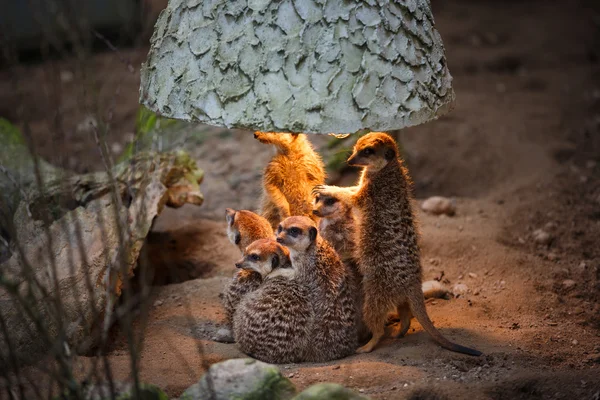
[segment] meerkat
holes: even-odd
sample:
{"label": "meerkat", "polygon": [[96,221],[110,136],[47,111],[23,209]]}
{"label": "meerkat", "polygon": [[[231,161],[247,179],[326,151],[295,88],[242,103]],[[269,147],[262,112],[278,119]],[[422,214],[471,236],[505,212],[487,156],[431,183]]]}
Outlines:
{"label": "meerkat", "polygon": [[400,327],[395,333],[396,338],[402,336],[408,331],[413,314],[426,331],[443,347],[452,351],[478,356],[481,352],[450,342],[436,329],[428,316],[422,291],[422,269],[420,261],[420,252],[411,201],[409,176],[398,157],[396,142],[387,133],[371,132],[358,140],[348,161],[348,165],[359,166],[363,168],[359,185],[350,189],[327,186],[315,187],[314,195],[333,196],[352,206],[357,215],[356,248],[356,256],[360,270],[363,275],[363,290],[364,296],[363,317],[372,334],[372,339],[366,344],[356,350],[358,354],[372,351],[384,334],[385,325],[389,310],[396,310],[401,317]]}
{"label": "meerkat", "polygon": [[263,194],[261,204],[261,215],[271,223],[272,229],[275,229],[282,220],[290,216],[307,216],[316,221],[316,217],[312,213],[312,198],[311,191],[313,187],[324,183],[326,175],[324,171],[324,166],[320,156],[316,153],[306,135],[302,134],[255,132],[254,137],[262,143],[274,145],[276,153],[265,169],[263,177]]}
{"label": "meerkat", "polygon": [[[316,195],[314,204],[313,213],[319,217],[319,234],[332,245],[352,276],[356,288],[361,289],[362,285],[362,275],[359,270],[357,261],[354,257],[356,222],[351,205],[343,202],[333,196]],[[360,342],[368,341],[371,333],[364,323],[362,316],[363,298],[362,290],[356,290],[357,328]],[[448,294],[448,290],[438,281],[427,281],[422,283],[423,298],[445,298]],[[400,316],[395,312],[388,314],[388,323],[401,320]]]}
{"label": "meerkat", "polygon": [[339,257],[331,245],[319,235],[315,222],[308,217],[294,216],[288,218],[281,222],[277,230],[277,241],[289,249],[291,262],[296,274],[296,279],[308,288],[311,298],[311,305],[315,313],[315,322],[312,337],[312,354],[308,356],[308,360],[317,362],[341,358],[353,353],[357,345],[356,312],[353,283]]}
{"label": "meerkat", "polygon": [[[226,210],[227,234],[229,239],[232,244],[236,245],[242,254],[249,245],[257,240],[270,238],[274,239],[274,233],[269,222],[264,218],[248,210],[234,210],[228,207]],[[233,278],[228,284],[224,290],[222,300],[225,311],[226,322],[228,326],[232,326],[232,320],[236,307],[244,296],[255,290],[261,285],[262,281],[261,275],[257,272],[250,269],[242,269],[237,271]]]}
{"label": "meerkat", "polygon": [[243,258],[235,266],[239,268],[250,270],[261,275],[264,284],[242,299],[234,315],[233,321],[235,341],[243,352],[259,360],[271,363],[291,363],[307,361],[311,345],[311,328],[314,320],[308,287],[295,279],[295,271],[290,261],[288,249],[271,239],[262,239],[252,243],[247,247]]}

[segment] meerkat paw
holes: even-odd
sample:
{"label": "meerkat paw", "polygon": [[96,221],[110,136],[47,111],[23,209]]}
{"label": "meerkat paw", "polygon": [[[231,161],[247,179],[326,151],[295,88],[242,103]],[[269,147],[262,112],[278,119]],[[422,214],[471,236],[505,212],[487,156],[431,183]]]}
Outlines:
{"label": "meerkat paw", "polygon": [[378,343],[383,335],[384,334],[383,330],[380,332],[374,333],[373,336],[369,342],[363,346],[358,348],[356,351],[357,354],[368,353],[372,351]]}
{"label": "meerkat paw", "polygon": [[376,344],[372,344],[371,341],[369,342],[363,346],[358,348],[355,353],[358,354],[362,354],[371,352],[374,348]]}

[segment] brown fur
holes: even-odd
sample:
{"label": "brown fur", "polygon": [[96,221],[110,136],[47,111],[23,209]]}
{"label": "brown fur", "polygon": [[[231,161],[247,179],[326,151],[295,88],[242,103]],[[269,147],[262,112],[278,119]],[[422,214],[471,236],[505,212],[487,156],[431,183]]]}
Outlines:
{"label": "brown fur", "polygon": [[[268,221],[264,218],[250,211],[244,210],[237,211],[229,208],[226,210],[227,232],[229,238],[232,244],[236,245],[242,254],[247,246],[259,239],[274,238],[274,233]],[[223,292],[223,304],[225,311],[227,324],[231,326],[234,313],[237,306],[243,297],[257,289],[261,285],[262,281],[261,275],[254,271],[242,269],[236,273]]]}
{"label": "brown fur", "polygon": [[244,258],[235,265],[241,268],[249,268],[263,273],[263,284],[258,288],[244,297],[235,311],[233,321],[235,341],[243,352],[260,360],[271,363],[290,363],[306,361],[311,344],[310,331],[314,319],[309,297],[308,288],[287,273],[279,274],[282,270],[291,270],[292,266],[286,249],[273,240],[260,240],[251,244],[246,250]]}
{"label": "brown fur", "polygon": [[315,314],[315,322],[311,338],[312,345],[310,353],[307,357],[307,361],[320,362],[345,357],[353,352],[357,343],[356,320],[356,307],[354,297],[355,290],[353,283],[339,257],[331,245],[319,236],[314,221],[306,217],[299,217],[295,216],[285,219],[278,228],[276,240],[289,248],[291,261],[297,276],[297,280],[307,288],[311,297],[310,302]]}
{"label": "brown fur", "polygon": [[401,336],[408,332],[412,313],[424,328],[443,348],[476,356],[482,353],[448,341],[437,331],[428,317],[422,292],[422,270],[420,260],[420,252],[411,204],[410,179],[406,170],[398,158],[396,142],[386,133],[371,132],[358,140],[347,164],[362,166],[363,171],[358,189],[346,189],[326,186],[315,188],[315,195],[335,196],[352,205],[357,212],[356,255],[360,270],[363,274],[364,307],[363,316],[373,335],[371,340],[356,352],[369,352],[375,347],[384,334],[384,327],[389,311],[396,309],[401,317],[401,327],[395,336]]}
{"label": "brown fur", "polygon": [[331,244],[339,256],[346,268],[348,274],[352,280],[352,286],[358,289],[354,291],[355,296],[356,312],[356,324],[359,343],[363,343],[369,340],[370,336],[370,332],[363,319],[362,314],[363,303],[362,282],[362,274],[359,270],[354,254],[355,244],[354,240],[355,232],[355,220],[351,205],[345,203],[334,197],[328,196],[316,196],[315,199],[313,213],[320,218],[319,225],[319,233],[325,240]]}
{"label": "brown fur", "polygon": [[261,209],[261,215],[269,221],[274,230],[282,220],[292,215],[307,216],[316,221],[316,217],[312,213],[312,198],[311,193],[312,187],[325,183],[325,175],[323,163],[320,157],[314,150],[310,142],[304,134],[272,133],[256,132],[254,137],[262,143],[274,145],[276,153],[265,169],[263,179],[263,193]]}

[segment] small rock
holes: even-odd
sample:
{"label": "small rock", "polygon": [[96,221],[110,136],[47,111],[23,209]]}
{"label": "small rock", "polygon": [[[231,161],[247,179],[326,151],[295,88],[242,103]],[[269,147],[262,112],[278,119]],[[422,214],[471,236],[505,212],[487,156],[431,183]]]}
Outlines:
{"label": "small rock", "polygon": [[546,258],[550,261],[554,261],[558,259],[558,257],[555,253],[551,252],[547,254]]}
{"label": "small rock", "polygon": [[521,244],[525,244],[526,243],[525,239],[524,239],[520,237],[516,240]]}
{"label": "small rock", "polygon": [[336,365],[331,369],[335,370],[339,370],[340,369],[340,365]]}
{"label": "small rock", "polygon": [[78,132],[90,132],[94,130],[94,129],[98,127],[98,123],[96,119],[92,116],[87,116],[78,124],[76,128]]}
{"label": "small rock", "polygon": [[[351,400],[367,400],[367,398],[354,392],[353,391],[338,384],[330,383],[320,383],[309,387],[295,397],[294,400],[317,400],[328,399]],[[276,397],[268,396],[272,399],[278,399],[281,397]]]}
{"label": "small rock", "polygon": [[222,343],[233,343],[234,341],[233,335],[230,329],[224,328],[220,328],[216,333],[213,338],[214,341]]}
{"label": "small rock", "polygon": [[60,70],[60,78],[61,82],[66,83],[72,82],[74,78],[74,74],[70,71],[66,70],[62,70],[61,72]]}
{"label": "small rock", "polygon": [[565,279],[562,283],[563,288],[569,290],[575,287],[576,286],[576,282],[574,280],[568,279],[566,281]]}
{"label": "small rock", "polygon": [[578,266],[578,269],[581,271],[583,271],[587,269],[587,263],[585,261],[581,261]]}
{"label": "small rock", "polygon": [[578,345],[579,342],[577,341],[579,340],[573,339],[571,343],[574,345]]}
{"label": "small rock", "polygon": [[468,286],[462,283],[457,283],[459,284],[455,284],[452,289],[452,292],[455,297],[463,296],[468,293]]}
{"label": "small rock", "polygon": [[478,277],[478,275],[474,273],[470,273],[467,275],[471,278],[473,278],[473,279]]}
{"label": "small rock", "polygon": [[114,142],[113,144],[112,142],[111,149],[112,153],[116,155],[121,153],[123,151],[123,147],[120,143],[116,142]]}
{"label": "small rock", "polygon": [[290,375],[289,373],[287,377],[289,378],[293,378],[295,374],[294,373],[290,373]]}
{"label": "small rock", "polygon": [[427,199],[423,202],[421,206],[422,210],[426,212],[431,214],[438,215],[443,214],[451,216],[455,214],[456,208],[453,200],[444,197],[438,196],[434,196]]}
{"label": "small rock", "polygon": [[552,239],[551,235],[547,232],[542,229],[538,229],[533,232],[532,236],[535,242],[541,244],[545,244],[543,245],[549,244]]}
{"label": "small rock", "polygon": [[154,307],[158,307],[162,305],[163,303],[163,301],[161,300],[156,300],[154,303]]}
{"label": "small rock", "polygon": [[600,353],[595,353],[597,354],[592,354],[587,356],[586,358],[586,362],[589,363],[600,363]]}
{"label": "small rock", "polygon": [[545,224],[544,229],[547,231],[553,231],[557,228],[557,224],[556,223],[551,221]]}
{"label": "small rock", "polygon": [[197,400],[210,398],[214,400],[225,400],[233,398],[243,400],[263,398],[286,399],[292,398],[296,391],[294,386],[288,379],[284,377],[276,366],[248,358],[233,359],[213,364],[199,382],[186,389],[180,398],[188,400]]}

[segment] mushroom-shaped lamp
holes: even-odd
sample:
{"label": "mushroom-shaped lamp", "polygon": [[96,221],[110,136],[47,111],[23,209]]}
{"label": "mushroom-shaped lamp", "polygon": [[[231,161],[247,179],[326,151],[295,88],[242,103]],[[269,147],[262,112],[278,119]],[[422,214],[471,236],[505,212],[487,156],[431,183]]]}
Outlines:
{"label": "mushroom-shaped lamp", "polygon": [[451,109],[454,97],[441,38],[435,27],[429,0],[171,0],[156,24],[147,61],[142,68],[140,102],[162,116],[219,126],[275,132],[330,133],[351,133],[362,130],[389,131],[419,124],[438,117]]}

